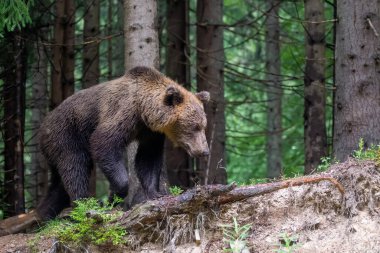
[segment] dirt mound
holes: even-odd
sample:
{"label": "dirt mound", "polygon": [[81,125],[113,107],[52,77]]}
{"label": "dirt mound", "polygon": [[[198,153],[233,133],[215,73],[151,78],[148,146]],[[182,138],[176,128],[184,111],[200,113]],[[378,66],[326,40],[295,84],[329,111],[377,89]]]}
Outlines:
{"label": "dirt mound", "polygon": [[252,252],[273,252],[281,248],[281,235],[286,234],[294,240],[294,252],[379,252],[380,248],[380,218],[378,214],[380,201],[380,177],[379,168],[372,162],[363,162],[352,160],[332,166],[324,175],[336,178],[346,188],[343,198],[337,189],[328,182],[322,182],[316,185],[306,185],[280,190],[274,193],[253,198],[243,202],[225,206],[221,216],[224,223],[231,221],[231,217],[237,217],[241,224],[252,223],[252,230],[247,242]]}
{"label": "dirt mound", "polygon": [[[379,207],[380,201],[380,169],[372,161],[362,161],[350,160],[344,163],[334,165],[326,172],[319,175],[325,177],[332,177],[338,180],[345,190],[344,196],[333,183],[328,181],[292,187],[229,204],[225,204],[218,206],[207,206],[200,208],[197,215],[177,214],[164,217],[156,226],[147,226],[145,235],[134,234],[130,233],[130,241],[133,247],[120,249],[120,252],[221,252],[229,247],[232,240],[224,232],[235,233],[236,237],[240,236],[240,242],[246,245],[245,252],[380,252],[380,239],[379,235],[380,227]],[[0,238],[0,252],[27,252],[28,241],[34,235],[11,235]],[[52,248],[53,240],[46,240],[41,244],[37,245],[37,252],[43,252]],[[196,244],[194,231],[199,231],[200,241]],[[95,248],[89,248],[89,252],[103,252]],[[234,225],[234,218],[238,225]]]}
{"label": "dirt mound", "polygon": [[[326,172],[319,175],[337,179],[343,186],[345,190],[344,196],[331,182],[326,181],[315,184],[305,185],[287,188],[272,193],[250,198],[244,201],[223,205],[220,210],[214,210],[214,217],[207,216],[201,245],[192,247],[188,245],[184,248],[172,245],[166,249],[172,249],[176,248],[176,252],[191,252],[196,249],[206,252],[222,252],[224,248],[229,248],[229,244],[222,239],[229,239],[223,233],[223,226],[228,225],[233,225],[233,218],[237,218],[240,228],[248,223],[250,228],[246,240],[248,252],[362,252],[380,252],[380,239],[379,235],[380,227],[379,207],[380,203],[380,169],[372,161],[358,161],[353,159],[344,163],[334,165]],[[286,242],[292,246],[285,247]]]}

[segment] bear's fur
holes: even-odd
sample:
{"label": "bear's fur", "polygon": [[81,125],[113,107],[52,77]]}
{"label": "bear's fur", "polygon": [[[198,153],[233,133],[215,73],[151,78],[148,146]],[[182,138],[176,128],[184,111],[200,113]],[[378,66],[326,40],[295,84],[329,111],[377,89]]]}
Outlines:
{"label": "bear's fur", "polygon": [[110,182],[111,192],[121,197],[126,197],[128,189],[128,175],[123,160],[124,149],[130,142],[136,140],[138,145],[135,161],[136,172],[147,198],[154,198],[160,195],[158,191],[160,174],[163,164],[163,147],[165,134],[175,145],[182,146],[191,156],[201,156],[208,155],[209,151],[205,135],[206,117],[202,103],[209,100],[209,92],[191,93],[170,79],[153,69],[146,67],[136,67],[131,70],[123,77],[79,91],[64,101],[46,117],[40,128],[40,148],[52,172],[51,182],[47,195],[37,209],[41,219],[49,219],[54,217],[64,208],[69,206],[71,201],[89,197],[89,176],[94,164],[97,164]]}

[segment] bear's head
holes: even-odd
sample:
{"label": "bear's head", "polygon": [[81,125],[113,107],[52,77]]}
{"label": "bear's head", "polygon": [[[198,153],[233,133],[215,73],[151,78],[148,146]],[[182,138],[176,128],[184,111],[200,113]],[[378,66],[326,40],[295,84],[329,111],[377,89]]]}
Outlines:
{"label": "bear's head", "polygon": [[164,133],[172,142],[175,146],[179,146],[185,149],[190,156],[205,156],[209,155],[209,149],[206,138],[205,131],[207,123],[206,115],[204,109],[204,105],[210,98],[209,92],[203,91],[194,94],[177,83],[154,69],[148,67],[140,66],[132,69],[128,73],[127,78],[131,78],[131,81],[137,85],[134,86],[129,84],[128,87],[136,87],[135,93],[136,101],[140,117],[147,127],[154,131]]}
{"label": "bear's head", "polygon": [[190,92],[178,85],[170,85],[166,88],[166,92],[164,98],[164,104],[172,109],[171,110],[170,114],[174,115],[170,124],[167,125],[163,131],[168,138],[172,141],[174,145],[184,148],[189,155],[194,157],[207,156],[209,155],[209,149],[206,138],[205,131],[207,123],[206,115],[205,113],[203,104],[209,101],[210,97],[209,93],[205,91],[199,92],[194,94]]}

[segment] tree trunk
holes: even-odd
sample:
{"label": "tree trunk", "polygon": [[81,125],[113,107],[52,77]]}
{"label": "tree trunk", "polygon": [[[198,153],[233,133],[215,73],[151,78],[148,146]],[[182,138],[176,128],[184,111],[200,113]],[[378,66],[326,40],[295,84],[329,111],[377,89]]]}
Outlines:
{"label": "tree trunk", "polygon": [[267,2],[268,9],[265,26],[266,26],[266,69],[267,91],[267,131],[268,131],[266,148],[267,150],[267,178],[277,178],[281,176],[282,170],[282,152],[281,148],[282,144],[282,111],[281,104],[282,100],[281,73],[280,50],[280,28],[278,12],[279,13],[280,0],[271,0]]}
{"label": "tree trunk", "polygon": [[63,96],[62,100],[70,96],[74,93],[74,86],[75,78],[74,80],[75,58],[75,53],[74,49],[75,41],[75,7],[74,0],[65,0],[65,17],[64,44],[62,59],[63,65],[62,86],[63,84]]}
{"label": "tree trunk", "polygon": [[99,15],[100,9],[99,0],[95,0],[90,2],[90,6],[86,7],[87,11],[84,17],[84,24],[83,39],[85,44],[83,50],[83,88],[87,88],[98,83],[99,81],[99,45],[98,41],[99,31]]}
{"label": "tree trunk", "polygon": [[[110,39],[108,40],[107,49],[107,59],[108,75],[107,79],[110,80],[112,79],[113,75],[113,56],[112,39]],[[113,29],[113,25],[112,27],[113,21],[113,0],[108,0],[107,20],[107,35],[110,36],[112,35]]]}
{"label": "tree trunk", "polygon": [[[127,71],[136,66],[147,66],[159,69],[159,46],[157,26],[157,1],[153,0],[149,1],[131,0],[124,0],[124,15],[125,57],[125,70]],[[128,194],[127,205],[129,206],[146,199],[145,194],[138,179],[134,169],[134,158],[136,155],[137,147],[137,143],[131,143],[127,149],[128,165],[130,178],[129,179],[130,184]],[[166,168],[161,172],[160,188],[166,189],[167,179]]]}
{"label": "tree trunk", "polygon": [[48,86],[50,82],[48,73],[49,69],[50,51],[51,47],[43,45],[51,39],[50,30],[50,25],[52,21],[51,15],[45,16],[40,14],[47,11],[47,6],[50,6],[50,0],[41,0],[39,5],[30,9],[33,21],[32,32],[30,39],[33,43],[31,49],[33,56],[31,67],[29,71],[31,75],[30,79],[31,83],[30,90],[26,89],[26,102],[29,106],[31,113],[29,124],[26,122],[26,128],[31,127],[30,132],[31,136],[25,148],[30,155],[30,171],[25,178],[25,187],[30,195],[29,199],[29,203],[25,203],[27,208],[36,206],[45,195],[49,184],[49,171],[46,163],[39,149],[38,131],[41,123],[47,113],[49,105],[49,99]]}
{"label": "tree trunk", "polygon": [[325,103],[326,99],[325,82],[325,34],[324,11],[324,0],[305,0],[305,21],[306,61],[304,83],[304,132],[305,154],[305,174],[309,174],[313,173],[320,163],[321,158],[327,156],[327,138],[325,122]]}
{"label": "tree trunk", "polygon": [[211,100],[205,107],[205,111],[207,115],[207,127],[206,134],[210,150],[210,155],[207,160],[199,160],[197,169],[199,173],[200,183],[205,184],[226,183],[227,177],[225,167],[225,121],[224,110],[225,106],[224,91],[224,60],[223,37],[223,0],[217,0],[203,1],[199,0],[197,3],[197,12],[196,10],[197,19],[197,90],[206,90],[210,92]]}
{"label": "tree trunk", "polygon": [[25,41],[21,39],[21,32],[13,32],[5,35],[9,46],[7,55],[5,55],[3,63],[6,70],[3,87],[4,111],[4,201],[5,205],[4,214],[5,217],[16,215],[24,212],[25,205],[24,196],[24,161],[23,159],[24,149],[25,97],[26,67],[27,56],[26,54]]}
{"label": "tree trunk", "polygon": [[63,101],[62,70],[62,55],[64,40],[64,26],[65,4],[65,0],[56,0],[55,5],[56,13],[55,11],[54,34],[52,52],[51,87],[50,109],[53,109],[59,105]]}
{"label": "tree trunk", "polygon": [[365,147],[380,143],[380,122],[379,118],[380,112],[380,49],[379,45],[380,35],[380,1],[375,1],[365,0],[361,1],[349,0],[341,0],[337,2],[337,10],[338,22],[336,28],[336,60],[335,64],[336,72],[336,85],[334,109],[334,123],[333,154],[338,160],[343,161],[358,147],[359,139],[363,138]]}
{"label": "tree trunk", "polygon": [[[85,43],[83,50],[83,81],[82,88],[88,88],[99,83],[99,44],[97,40],[99,33],[99,17],[100,9],[99,0],[93,0],[88,7],[84,17],[84,26],[83,39]],[[96,196],[96,168],[95,164],[93,170],[91,171],[89,191],[90,191],[90,196]]]}
{"label": "tree trunk", "polygon": [[[121,36],[114,38],[114,54],[113,58],[114,64],[113,74],[118,77],[119,76],[123,75],[125,72],[125,42],[125,38]],[[115,24],[115,31],[120,32],[124,31],[124,18],[125,20],[124,10],[123,5],[124,7],[124,1],[117,1],[116,5],[117,11],[116,10],[117,20]]]}
{"label": "tree trunk", "polygon": [[50,109],[53,109],[61,103],[66,98],[74,93],[74,84],[75,54],[74,48],[75,40],[75,7],[74,0],[56,0],[56,13],[54,28],[54,41],[52,67],[52,81],[51,98]]}
{"label": "tree trunk", "polygon": [[[190,89],[189,77],[189,61],[186,55],[189,55],[188,40],[188,0],[179,1],[175,0],[167,0],[167,47],[166,74],[174,80],[186,87],[188,89]],[[184,188],[194,185],[191,179],[193,175],[193,162],[184,150],[179,148],[175,148],[170,141],[166,138],[165,147],[165,163],[167,168],[168,178],[170,185],[180,186]]]}
{"label": "tree trunk", "polygon": [[[31,183],[32,185],[30,193],[32,197],[33,206],[36,206],[42,198],[46,192],[48,184],[48,173],[47,166],[43,162],[39,148],[38,139],[38,130],[43,119],[46,115],[48,107],[48,89],[47,91],[48,83],[48,59],[44,47],[38,38],[35,47],[35,56],[33,66],[33,70],[34,74],[32,78],[32,115],[31,119],[32,137],[30,141],[30,146],[29,151],[31,154]],[[47,29],[42,29],[41,32],[47,34]]]}
{"label": "tree trunk", "polygon": [[128,70],[138,65],[141,66],[150,66],[159,69],[159,46],[157,26],[157,1],[155,0],[146,1],[132,0],[124,0],[125,20],[124,26],[125,44],[125,69]]}

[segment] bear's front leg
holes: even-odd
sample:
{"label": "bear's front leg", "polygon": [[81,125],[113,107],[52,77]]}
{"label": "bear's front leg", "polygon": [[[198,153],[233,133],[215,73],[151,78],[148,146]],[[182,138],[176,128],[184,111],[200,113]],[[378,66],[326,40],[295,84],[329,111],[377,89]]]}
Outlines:
{"label": "bear's front leg", "polygon": [[138,141],[139,142],[137,151],[135,159],[135,165],[136,173],[140,181],[147,198],[152,199],[156,198],[163,195],[159,193],[159,185],[160,175],[162,170],[163,164],[164,144],[165,136],[162,134],[148,130],[144,130],[139,136]]}

